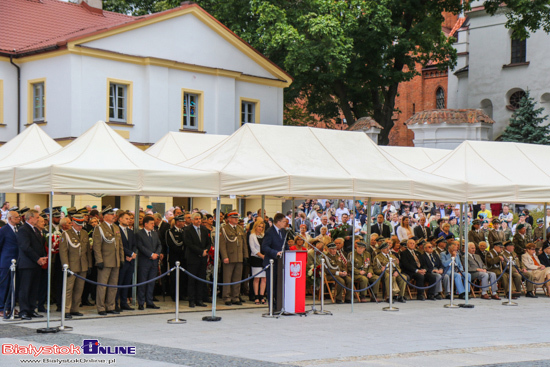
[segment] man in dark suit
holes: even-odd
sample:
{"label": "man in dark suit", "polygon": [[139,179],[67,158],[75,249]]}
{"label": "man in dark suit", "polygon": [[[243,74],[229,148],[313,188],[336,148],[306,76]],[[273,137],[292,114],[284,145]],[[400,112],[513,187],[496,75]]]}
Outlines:
{"label": "man in dark suit", "polygon": [[314,232],[315,237],[319,236],[321,233],[321,228],[326,227],[327,227],[327,234],[333,228],[332,224],[328,223],[328,216],[326,215],[322,215],[321,218],[321,224],[315,227],[315,234]]}
{"label": "man in dark suit", "polygon": [[[420,287],[424,286],[427,280],[429,284],[433,284],[435,278],[432,274],[427,272],[427,270],[420,261],[420,253],[416,251],[416,241],[410,238],[407,242],[407,250],[402,251],[400,258],[400,265],[403,272],[416,281],[416,285]],[[432,287],[427,290],[429,299],[434,298],[434,288]],[[419,290],[417,297],[418,300],[424,300],[423,292]]]}
{"label": "man in dark suit", "polygon": [[377,233],[380,237],[387,238],[391,238],[391,229],[388,225],[384,223],[384,217],[382,214],[378,214],[377,217],[377,223],[371,226],[371,233]]}
{"label": "man in dark suit", "polygon": [[[159,238],[161,242],[162,250],[160,258],[161,262],[161,273],[165,273],[168,268],[168,252],[167,241],[166,237],[170,228],[170,226],[167,222],[163,220],[161,213],[156,213],[153,215],[155,224],[154,229],[159,234]],[[169,285],[170,277],[165,277],[160,280],[162,284],[162,293],[165,295],[169,288],[174,288]]]}
{"label": "man in dark suit", "polygon": [[44,317],[35,312],[40,272],[41,266],[47,264],[48,258],[44,247],[41,241],[42,234],[35,226],[39,217],[39,213],[35,210],[29,210],[25,215],[26,224],[22,226],[18,229],[17,238],[19,249],[19,254],[17,264],[18,278],[20,282],[19,296],[20,314],[22,320],[30,320],[34,317]]}
{"label": "man in dark suit", "polygon": [[[7,215],[7,224],[0,228],[0,317],[4,316],[5,303],[10,296],[11,284],[10,268],[12,259],[18,259],[18,247],[16,235],[18,230],[18,226],[21,221],[21,218],[19,213],[15,211],[9,211]],[[11,298],[10,300],[10,307],[11,305]],[[6,309],[6,311],[12,311],[10,310]]]}
{"label": "man in dark suit", "polygon": [[[206,272],[208,252],[212,244],[210,232],[207,228],[201,225],[202,219],[201,213],[194,213],[191,215],[192,225],[185,228],[183,233],[186,263],[188,272],[202,279],[206,279]],[[188,289],[189,307],[193,308],[196,304],[201,307],[207,307],[203,302],[204,295],[205,283],[197,280],[190,276],[188,278]]]}
{"label": "man in dark suit", "polygon": [[297,218],[295,218],[295,223],[294,228],[296,228],[298,230],[302,224],[306,225],[307,231],[308,232],[310,232],[312,228],[312,226],[311,222],[307,217],[305,212],[299,212]]}
{"label": "man in dark suit", "polygon": [[[449,279],[447,275],[443,275],[444,269],[440,258],[434,250],[434,244],[425,241],[424,248],[425,253],[421,254],[420,259],[421,263],[428,273],[434,276],[434,281],[437,283],[442,276],[447,278],[437,284],[434,288],[435,295],[434,295],[433,299],[440,300],[442,298],[440,294],[443,290],[442,283],[445,282],[448,284],[448,279]],[[420,239],[419,243],[425,240],[424,239]],[[429,300],[433,298],[431,298],[428,296]]]}
{"label": "man in dark suit", "polygon": [[[283,251],[289,250],[289,247],[285,240],[286,236],[286,231],[284,227],[286,224],[285,216],[281,213],[277,213],[273,219],[273,226],[265,235],[262,244],[262,252],[265,256],[263,262],[264,267],[268,265],[270,259],[274,259],[274,264],[273,273],[276,278],[277,270],[277,258],[282,256]],[[266,272],[266,280],[267,278],[266,286],[268,297],[269,297],[270,282],[273,281],[273,289],[276,294],[277,290],[277,279],[271,279],[269,268]]]}
{"label": "man in dark suit", "polygon": [[[136,246],[138,250],[138,284],[154,278],[157,274],[160,255],[162,251],[162,247],[158,233],[154,231],[154,218],[151,216],[145,216],[143,220],[143,229],[137,232],[135,236],[136,242]],[[140,286],[139,285],[137,297],[139,310],[143,310],[145,302],[147,308],[157,309],[160,308],[153,303],[154,281]]]}
{"label": "man in dark suit", "polygon": [[[118,285],[128,285],[132,284],[135,262],[137,248],[136,248],[134,232],[131,227],[130,218],[131,218],[128,212],[124,212],[119,217],[119,226],[121,230],[121,237],[123,245],[124,255],[125,260],[123,265],[120,270],[119,274]],[[118,288],[117,295],[115,301],[115,310],[119,312],[123,310],[135,310],[127,304],[129,288]]]}
{"label": "man in dark suit", "polygon": [[423,238],[421,239],[427,240],[431,235],[431,230],[430,228],[426,226],[426,217],[421,217],[419,220],[419,225],[414,228],[413,233],[414,231],[414,236],[418,238],[419,239]]}
{"label": "man in dark suit", "polygon": [[[185,247],[183,237],[183,233],[185,225],[185,218],[183,214],[174,217],[174,225],[167,233],[166,238],[169,256],[168,265],[171,267],[175,266],[176,262],[180,261],[180,266],[187,268],[185,260]],[[179,295],[181,301],[187,296],[187,282],[188,284],[187,274],[183,273],[180,274]],[[172,300],[176,301],[175,295],[176,273],[175,271],[170,274],[172,287],[170,289]]]}
{"label": "man in dark suit", "polygon": [[550,246],[547,240],[543,245],[542,248],[542,252],[539,256],[540,263],[546,267],[550,267]]}

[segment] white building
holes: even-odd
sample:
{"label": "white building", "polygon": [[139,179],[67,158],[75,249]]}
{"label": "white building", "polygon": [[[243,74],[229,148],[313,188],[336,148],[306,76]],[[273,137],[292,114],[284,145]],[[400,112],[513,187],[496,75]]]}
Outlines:
{"label": "white building", "polygon": [[550,36],[541,30],[533,34],[525,41],[515,40],[511,31],[505,27],[506,17],[502,8],[493,18],[484,10],[482,1],[471,1],[472,10],[466,13],[466,20],[457,33],[458,40],[455,44],[458,54],[458,66],[448,74],[448,109],[481,109],[495,121],[490,139],[498,139],[506,127],[513,112],[524,93],[528,88],[538,105],[545,108],[545,114],[550,114],[550,86],[548,74],[550,67],[547,60],[550,56]]}
{"label": "white building", "polygon": [[[40,124],[46,133],[63,144],[82,133],[99,120],[105,120],[132,142],[145,145],[154,143],[169,131],[191,131],[229,135],[245,122],[283,125],[283,88],[291,84],[291,77],[250,46],[197,5],[187,4],[165,12],[139,17],[133,17],[101,10],[101,1],[93,0],[76,4],[52,0],[31,1],[23,0],[3,0],[0,4],[0,114],[0,141],[6,142],[31,123]],[[18,107],[18,69],[20,73],[19,112]],[[20,122],[18,131],[18,111]]]}

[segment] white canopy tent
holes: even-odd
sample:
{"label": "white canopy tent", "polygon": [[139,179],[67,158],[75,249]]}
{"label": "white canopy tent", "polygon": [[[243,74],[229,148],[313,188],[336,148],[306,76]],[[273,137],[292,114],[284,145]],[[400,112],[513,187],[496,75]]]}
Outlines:
{"label": "white canopy tent", "polygon": [[9,179],[13,180],[12,192],[27,193],[94,194],[127,195],[176,196],[205,196],[214,197],[218,195],[218,173],[195,169],[188,169],[173,165],[151,156],[128,142],[103,122],[99,121],[81,136],[62,149],[39,160],[18,166],[14,169],[0,169],[0,183]]}
{"label": "white canopy tent", "polygon": [[388,154],[388,158],[392,159],[396,159],[418,169],[422,169],[441,159],[452,151],[451,150],[430,148],[416,147],[388,146],[380,146],[380,149]]}
{"label": "white canopy tent", "polygon": [[227,135],[203,134],[180,132],[169,132],[153,145],[145,151],[146,153],[170,163],[175,164],[189,159],[199,155],[227,138]]}
{"label": "white canopy tent", "polygon": [[[27,128],[21,133],[0,147],[0,169],[7,169],[30,162],[43,157],[60,150],[62,146],[49,137],[38,125],[34,124]],[[12,186],[13,177],[8,175],[0,176],[0,192],[7,192]]]}
{"label": "white canopy tent", "polygon": [[550,195],[550,147],[539,145],[503,142],[465,141],[449,154],[423,170],[427,172],[465,181],[467,185],[462,201],[508,202],[531,203],[543,203],[547,201]]}
{"label": "white canopy tent", "polygon": [[227,195],[269,195],[291,197],[333,197],[342,198],[361,197],[424,200],[439,200],[458,201],[461,197],[464,187],[462,182],[425,173],[398,161],[392,161],[368,136],[354,132],[340,131],[302,127],[287,127],[264,125],[246,124],[228,138],[204,153],[179,164],[186,167],[211,169],[220,172],[220,193]]}

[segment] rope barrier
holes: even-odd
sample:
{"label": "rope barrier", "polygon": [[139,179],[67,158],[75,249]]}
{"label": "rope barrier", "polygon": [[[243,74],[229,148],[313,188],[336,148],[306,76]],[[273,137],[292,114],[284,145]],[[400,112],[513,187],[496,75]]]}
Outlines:
{"label": "rope barrier", "polygon": [[536,285],[544,285],[549,282],[550,282],[550,279],[548,279],[544,282],[540,283],[534,282],[528,279],[518,267],[515,263],[514,266],[516,269],[524,279],[525,280],[530,283]]}
{"label": "rope barrier", "polygon": [[[245,279],[236,282],[228,283],[217,283],[218,286],[226,286],[240,284],[250,280],[251,279],[256,277],[270,267],[270,265],[267,265],[261,270],[257,273]],[[181,270],[189,276],[190,276],[196,280],[209,284],[215,284],[211,281],[209,281],[196,276],[188,271],[182,267],[180,267]]]}
{"label": "rope barrier", "polygon": [[89,283],[96,285],[101,286],[112,288],[130,288],[139,286],[147,284],[155,281],[167,275],[177,268],[175,267],[172,268],[166,272],[156,277],[141,283],[134,284],[128,285],[112,285],[99,283],[86,278],[79,275],[70,270],[67,270],[69,274],[70,274]]}
{"label": "rope barrier", "polygon": [[408,282],[406,278],[402,275],[400,271],[396,269],[396,272],[397,270],[399,276],[404,280],[406,284],[414,288],[421,290],[425,290],[434,287],[443,280],[445,274],[441,274],[441,277],[435,282],[433,284],[426,287],[422,286],[418,286],[411,284],[413,283]]}
{"label": "rope barrier", "polygon": [[[333,274],[329,271],[328,272],[332,277],[336,283],[337,283],[342,287],[348,291],[358,292],[362,292],[370,289],[380,281],[385,273],[387,269],[384,269],[384,270],[380,275],[376,281],[375,281],[370,285],[365,288],[356,290],[354,289],[349,288],[338,281]],[[325,264],[325,269],[326,267],[328,271],[328,267]]]}
{"label": "rope barrier", "polygon": [[[506,272],[506,271],[508,268],[508,264],[506,264],[506,265],[502,272],[499,276],[495,281],[491,283],[486,286],[479,286],[470,281],[468,281],[470,285],[476,288],[483,289],[481,288],[486,288],[490,287],[495,284],[503,277]],[[465,275],[460,271],[458,272],[461,274],[462,278],[465,278]]]}

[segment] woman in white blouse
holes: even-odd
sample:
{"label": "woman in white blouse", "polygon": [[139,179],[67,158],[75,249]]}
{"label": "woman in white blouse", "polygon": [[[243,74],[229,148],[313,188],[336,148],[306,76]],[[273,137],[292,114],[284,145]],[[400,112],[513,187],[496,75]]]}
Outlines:
{"label": "woman in white blouse", "polygon": [[264,298],[266,286],[266,276],[265,272],[259,273],[263,267],[264,254],[261,253],[261,246],[264,236],[265,223],[262,218],[258,218],[255,222],[251,231],[251,234],[249,238],[249,244],[251,256],[249,260],[252,274],[258,274],[253,280],[253,287],[255,298],[255,304],[266,304],[265,298]]}
{"label": "woman in white blouse", "polygon": [[408,240],[410,238],[414,236],[413,233],[413,229],[409,225],[410,218],[406,216],[403,216],[401,223],[397,230],[397,235],[400,241]]}
{"label": "woman in white blouse", "polygon": [[[532,273],[533,277],[533,282],[541,283],[549,279],[550,279],[550,268],[542,265],[536,253],[536,247],[534,243],[530,243],[526,245],[526,252],[522,255],[521,259],[524,266],[528,271]],[[547,288],[547,293],[550,298],[550,281],[545,285]]]}

